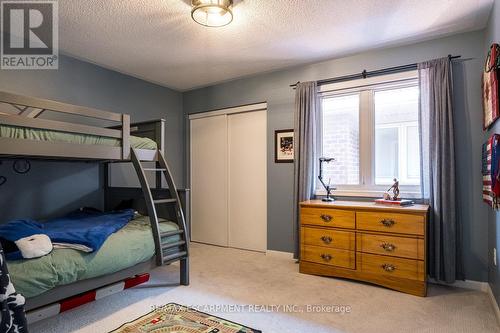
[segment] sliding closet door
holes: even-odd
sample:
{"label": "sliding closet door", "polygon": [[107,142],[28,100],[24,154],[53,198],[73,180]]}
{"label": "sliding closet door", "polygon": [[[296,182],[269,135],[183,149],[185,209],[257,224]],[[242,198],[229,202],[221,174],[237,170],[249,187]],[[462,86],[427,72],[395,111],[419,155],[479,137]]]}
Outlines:
{"label": "sliding closet door", "polygon": [[267,193],[266,116],[266,110],[228,115],[229,166],[229,246],[239,248],[260,251],[266,251],[267,247]]}
{"label": "sliding closet door", "polygon": [[191,240],[200,242],[224,246],[228,246],[228,222],[227,211],[228,207],[227,182],[227,168],[228,164],[227,151],[227,122],[226,115],[215,116],[191,120],[190,134],[191,138],[191,211]]}

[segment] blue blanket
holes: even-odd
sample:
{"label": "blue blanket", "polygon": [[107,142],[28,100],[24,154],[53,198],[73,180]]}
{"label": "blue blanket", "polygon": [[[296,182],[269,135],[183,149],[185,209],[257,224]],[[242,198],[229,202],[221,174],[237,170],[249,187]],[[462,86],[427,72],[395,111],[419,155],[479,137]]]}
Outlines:
{"label": "blue blanket", "polygon": [[[48,220],[43,223],[28,219],[14,220],[0,226],[0,238],[12,242],[37,234],[44,234],[48,236],[53,243],[62,243],[83,245],[95,251],[99,250],[108,237],[113,233],[124,227],[134,217],[134,211],[131,209],[121,211],[106,213],[84,210],[79,210],[71,213],[63,217]],[[14,260],[23,259],[19,250],[6,253],[7,260]]]}

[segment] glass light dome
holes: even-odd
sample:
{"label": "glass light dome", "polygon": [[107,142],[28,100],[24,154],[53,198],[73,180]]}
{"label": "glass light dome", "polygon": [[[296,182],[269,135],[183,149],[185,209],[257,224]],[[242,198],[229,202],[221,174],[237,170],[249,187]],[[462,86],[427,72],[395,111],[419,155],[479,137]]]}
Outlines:
{"label": "glass light dome", "polygon": [[233,19],[232,9],[233,1],[231,0],[192,0],[192,8],[191,15],[194,21],[202,25],[209,27],[219,27],[224,26],[230,23]]}

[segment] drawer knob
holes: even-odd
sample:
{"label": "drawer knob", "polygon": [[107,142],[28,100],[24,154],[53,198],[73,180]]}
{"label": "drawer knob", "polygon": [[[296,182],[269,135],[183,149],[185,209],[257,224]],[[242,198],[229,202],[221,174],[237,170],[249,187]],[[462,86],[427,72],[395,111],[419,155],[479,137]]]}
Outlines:
{"label": "drawer knob", "polygon": [[393,244],[389,243],[383,243],[380,245],[385,251],[389,252],[393,252],[396,248],[397,247]]}
{"label": "drawer knob", "polygon": [[331,243],[333,239],[331,237],[327,236],[322,236],[321,239],[325,244],[329,244]]}
{"label": "drawer knob", "polygon": [[333,217],[331,215],[323,214],[319,216],[321,217],[320,218],[325,222],[329,222],[332,221]]}
{"label": "drawer knob", "polygon": [[395,266],[391,264],[383,264],[382,267],[386,272],[392,272],[396,270],[396,266]]}
{"label": "drawer knob", "polygon": [[321,254],[321,258],[325,261],[329,262],[333,257],[331,255],[327,254]]}
{"label": "drawer knob", "polygon": [[394,220],[390,219],[383,219],[380,223],[386,227],[392,227],[396,222]]}

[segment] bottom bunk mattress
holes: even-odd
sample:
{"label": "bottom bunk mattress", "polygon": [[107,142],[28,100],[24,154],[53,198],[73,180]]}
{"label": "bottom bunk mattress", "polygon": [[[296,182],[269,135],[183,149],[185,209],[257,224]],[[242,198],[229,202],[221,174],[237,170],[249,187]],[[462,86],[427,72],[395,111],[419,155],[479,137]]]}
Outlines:
{"label": "bottom bunk mattress", "polygon": [[[58,286],[113,273],[151,259],[154,255],[155,249],[149,218],[145,216],[138,216],[121,229],[111,235],[97,252],[87,253],[71,249],[55,249],[49,254],[41,258],[11,261],[7,262],[12,282],[18,292],[28,298],[37,296]],[[160,224],[160,232],[179,230],[177,224],[163,220]],[[179,235],[169,237],[168,241],[174,242],[180,240]]]}

